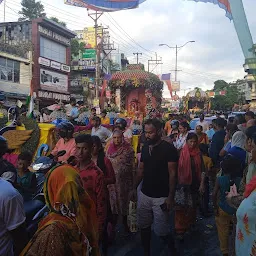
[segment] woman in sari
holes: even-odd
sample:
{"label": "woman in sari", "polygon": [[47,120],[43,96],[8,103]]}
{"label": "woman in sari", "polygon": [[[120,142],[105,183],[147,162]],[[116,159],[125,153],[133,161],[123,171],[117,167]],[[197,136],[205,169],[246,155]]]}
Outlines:
{"label": "woman in sari", "polygon": [[40,222],[38,230],[21,254],[22,255],[30,256],[34,255],[41,256],[68,256],[72,255],[79,256],[99,255],[96,213],[95,207],[93,202],[83,188],[82,182],[76,169],[68,165],[62,165],[49,171],[44,187],[45,201],[51,212]]}
{"label": "woman in sari", "polygon": [[178,182],[176,190],[175,199],[176,206],[175,211],[175,231],[177,236],[183,237],[184,233],[187,232],[192,225],[195,224],[197,207],[199,200],[199,193],[204,193],[204,180],[205,174],[204,169],[204,165],[201,154],[199,149],[198,138],[195,133],[189,133],[187,137],[186,143],[181,151],[178,167]]}
{"label": "woman in sari", "polygon": [[256,233],[255,229],[256,223],[255,213],[256,209],[255,200],[256,202],[256,177],[253,177],[249,184],[246,185],[244,196],[245,198],[240,205],[236,213],[237,220],[236,235],[235,248],[236,246],[236,256],[252,255],[251,256],[255,255],[256,245]]}
{"label": "woman in sari", "polygon": [[196,133],[198,137],[198,144],[207,144],[207,145],[209,144],[209,140],[207,135],[205,135],[207,134],[203,132],[203,127],[201,125],[197,125],[196,128]]}
{"label": "woman in sari", "polygon": [[118,215],[122,215],[123,219],[123,224],[125,228],[125,231],[129,231],[127,223],[128,208],[129,200],[129,194],[133,188],[133,170],[135,157],[134,152],[131,145],[127,142],[124,139],[122,131],[118,130],[114,130],[112,140],[107,151],[106,155],[110,160],[115,171],[116,183],[108,186],[109,190],[111,208],[113,216],[113,225],[115,226],[117,223]]}

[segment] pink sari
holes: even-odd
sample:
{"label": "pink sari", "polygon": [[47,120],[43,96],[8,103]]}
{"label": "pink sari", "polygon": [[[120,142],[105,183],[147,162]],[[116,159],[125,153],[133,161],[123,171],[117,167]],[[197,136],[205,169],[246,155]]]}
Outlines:
{"label": "pink sari", "polygon": [[129,194],[133,187],[133,174],[134,162],[135,158],[133,149],[130,144],[123,140],[122,144],[118,148],[114,145],[113,141],[111,141],[106,153],[106,155],[110,160],[112,164],[115,173],[116,179],[116,184],[108,185],[109,194],[110,198],[111,209],[113,214],[119,214],[125,216],[128,214]]}

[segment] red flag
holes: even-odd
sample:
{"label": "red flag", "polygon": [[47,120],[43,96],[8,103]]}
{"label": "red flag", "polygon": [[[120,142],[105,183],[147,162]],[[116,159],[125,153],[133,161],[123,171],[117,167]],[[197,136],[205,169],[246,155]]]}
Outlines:
{"label": "red flag", "polygon": [[169,80],[164,80],[165,84],[166,83],[170,93],[170,94],[172,98],[172,88],[171,81]]}

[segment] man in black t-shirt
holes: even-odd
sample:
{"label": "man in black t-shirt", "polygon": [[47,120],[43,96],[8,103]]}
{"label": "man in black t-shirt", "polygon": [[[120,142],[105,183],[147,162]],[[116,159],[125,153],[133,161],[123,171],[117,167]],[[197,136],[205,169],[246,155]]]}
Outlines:
{"label": "man in black t-shirt", "polygon": [[176,169],[177,171],[178,153],[174,146],[161,139],[162,131],[162,125],[160,121],[156,119],[150,119],[145,122],[145,135],[147,142],[142,149],[140,166],[137,175],[137,179],[135,183],[135,189],[141,181],[143,179],[141,192],[139,192],[138,209],[138,222],[141,229],[141,237],[145,256],[150,256],[151,225],[154,223],[154,232],[165,241],[168,242],[172,255],[176,255],[175,252],[173,240],[169,238],[170,228],[169,210],[172,209],[174,202],[175,183]]}

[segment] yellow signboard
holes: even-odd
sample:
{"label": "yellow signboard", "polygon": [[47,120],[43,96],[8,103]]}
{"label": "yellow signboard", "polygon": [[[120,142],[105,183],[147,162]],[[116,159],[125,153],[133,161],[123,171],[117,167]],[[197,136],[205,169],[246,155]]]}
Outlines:
{"label": "yellow signboard", "polygon": [[[79,39],[85,42],[85,48],[89,49],[94,48],[95,48],[96,45],[95,40],[95,28],[93,27],[88,27],[83,30],[82,37],[80,32]],[[102,27],[99,27],[97,30],[97,45],[101,42],[103,33],[103,31]]]}

